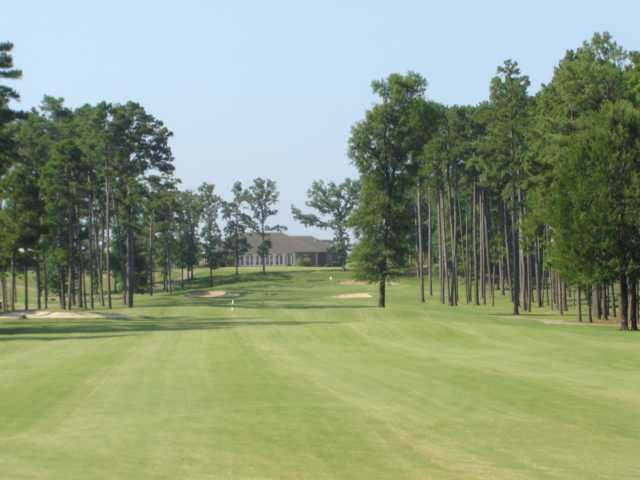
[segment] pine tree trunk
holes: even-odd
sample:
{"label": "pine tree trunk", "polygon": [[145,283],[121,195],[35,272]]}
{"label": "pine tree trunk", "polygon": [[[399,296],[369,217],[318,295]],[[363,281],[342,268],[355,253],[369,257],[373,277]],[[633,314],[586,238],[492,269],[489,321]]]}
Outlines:
{"label": "pine tree trunk", "polygon": [[420,181],[418,181],[418,185],[416,189],[416,216],[417,238],[418,245],[417,250],[418,269],[419,295],[420,303],[424,303],[425,300],[424,295],[424,260],[423,255],[424,251],[422,243],[422,195]]}
{"label": "pine tree trunk", "polygon": [[16,257],[15,250],[12,250],[11,259],[11,312],[15,311],[16,297]]}
{"label": "pine tree trunk", "polygon": [[511,264],[510,245],[508,233],[508,223],[507,210],[506,206],[504,202],[502,202],[503,220],[504,231],[505,253],[504,259],[505,261],[505,265],[506,281],[509,287],[511,300],[513,303],[513,288],[511,270]]}
{"label": "pine tree trunk", "polygon": [[436,213],[437,217],[436,221],[438,245],[438,275],[440,299],[440,303],[444,304],[444,268],[442,260],[442,232],[440,218],[440,210],[441,208],[439,191],[437,196]]}
{"label": "pine tree trunk", "polygon": [[2,298],[2,310],[3,312],[7,312],[8,308],[7,309],[8,301],[7,297],[6,280],[6,273],[3,269],[0,273],[0,291]]}
{"label": "pine tree trunk", "polygon": [[132,207],[130,207],[127,229],[127,308],[133,308],[134,304],[135,280],[135,255],[134,251],[135,245],[133,227],[133,216]]}
{"label": "pine tree trunk", "polygon": [[386,304],[386,280],[387,279],[383,278],[379,280],[378,290],[379,288],[378,307],[381,308],[385,308]]}
{"label": "pine tree trunk", "polygon": [[[94,246],[95,230],[94,207],[93,196],[91,196],[89,204],[89,222],[88,243],[89,249],[88,253],[89,267],[89,288],[90,307],[92,311],[95,307],[94,300],[97,280],[96,277],[96,272],[95,251],[97,248],[97,242]],[[86,306],[86,299],[85,304]]]}
{"label": "pine tree trunk", "polygon": [[149,292],[152,297],[154,293],[154,254],[153,256],[154,251],[153,236],[154,238],[153,212],[152,210],[150,219],[149,252]]}
{"label": "pine tree trunk", "polygon": [[45,310],[48,309],[48,298],[49,294],[48,287],[49,280],[48,275],[48,271],[46,259],[46,255],[44,253],[43,256],[43,262],[44,284],[44,306]]}
{"label": "pine tree trunk", "polygon": [[433,285],[432,266],[433,262],[432,253],[432,218],[431,201],[428,190],[427,192],[427,199],[428,221],[428,229],[427,234],[428,234],[427,257],[428,265],[429,287],[429,295],[433,297]]}
{"label": "pine tree trunk", "polygon": [[619,316],[620,330],[628,330],[628,289],[627,278],[626,274],[622,273],[619,278],[620,291],[619,294],[620,295],[619,302]]}
{"label": "pine tree trunk", "polygon": [[417,239],[417,256],[419,284],[419,297],[420,303],[425,303],[425,296],[424,273],[423,269],[424,265],[422,237],[422,225],[421,206],[422,202],[421,193],[421,186],[418,180],[416,192],[416,207]]}
{"label": "pine tree trunk", "polygon": [[457,276],[457,224],[455,207],[456,203],[452,193],[450,185],[448,191],[449,215],[448,215],[450,235],[451,253],[451,265],[449,279],[449,295],[448,302],[450,306],[457,305],[457,285],[458,281]]}
{"label": "pine tree trunk", "polygon": [[67,283],[67,306],[68,310],[72,310],[72,304],[74,304],[73,297],[73,285],[74,281],[73,272],[73,225],[72,216],[70,212],[69,213],[68,243],[68,260]]}
{"label": "pine tree trunk", "polygon": [[615,284],[613,281],[611,284],[611,294],[612,308],[613,312],[612,312],[614,319],[617,315],[616,301],[615,288]]}
{"label": "pine tree trunk", "polygon": [[479,267],[477,247],[477,196],[477,183],[474,179],[472,199],[472,236],[473,274],[473,283],[474,305],[480,305],[479,298]]}
{"label": "pine tree trunk", "polygon": [[582,316],[581,295],[581,289],[579,285],[577,288],[576,313],[578,322],[582,322]]}
{"label": "pine tree trunk", "polygon": [[[100,304],[103,308],[105,305],[104,278],[104,264],[103,251],[105,243],[104,228],[100,228],[96,222],[96,240],[95,238],[97,261],[97,270],[98,286],[100,298]],[[97,241],[101,238],[102,242]]]}
{"label": "pine tree trunk", "polygon": [[512,185],[512,244],[513,265],[512,274],[513,307],[513,315],[519,315],[519,303],[520,299],[519,282],[520,278],[519,267],[518,222],[517,215],[516,192],[515,185]]}
{"label": "pine tree trunk", "polygon": [[631,329],[635,331],[638,330],[638,284],[637,278],[635,274],[631,274],[629,277],[630,280],[629,285],[629,315],[630,319]]}
{"label": "pine tree trunk", "polygon": [[41,299],[42,295],[41,270],[40,253],[38,255],[36,261],[36,290],[37,306],[37,310],[42,310],[42,303]]}
{"label": "pine tree trunk", "polygon": [[111,247],[110,242],[110,207],[111,185],[110,177],[107,177],[105,184],[105,225],[104,232],[106,237],[105,256],[105,263],[107,287],[107,304],[109,309],[112,309],[112,293],[111,278],[110,255],[110,251]]}
{"label": "pine tree trunk", "polygon": [[66,299],[65,290],[66,292],[65,281],[65,272],[63,268],[60,268],[58,273],[59,281],[59,295],[60,307],[64,310],[67,308],[66,305],[67,304]]}
{"label": "pine tree trunk", "polygon": [[28,283],[28,269],[26,257],[26,253],[25,251],[24,268],[23,267],[24,275],[24,308],[25,312],[29,310],[29,304]]}

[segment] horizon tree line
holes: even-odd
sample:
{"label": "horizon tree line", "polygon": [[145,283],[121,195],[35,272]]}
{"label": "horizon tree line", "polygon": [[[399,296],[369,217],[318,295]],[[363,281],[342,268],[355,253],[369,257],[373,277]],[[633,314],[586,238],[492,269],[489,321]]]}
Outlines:
{"label": "horizon tree line", "polygon": [[[62,309],[103,307],[112,308],[115,294],[119,294],[124,305],[134,307],[137,293],[154,294],[156,285],[168,292],[194,278],[194,269],[203,262],[209,269],[209,285],[214,283],[213,271],[220,266],[231,263],[237,268],[240,257],[248,250],[247,236],[250,232],[260,237],[258,252],[264,273],[271,246],[269,233],[286,230],[284,226],[272,224],[270,220],[276,213],[279,194],[275,180],[258,178],[247,188],[235,182],[228,202],[218,195],[213,184],[204,182],[196,191],[179,189],[180,181],[174,174],[174,159],[169,143],[172,132],[140,104],[133,102],[118,104],[102,102],[73,109],[66,106],[61,98],[45,96],[40,106],[25,112],[13,110],[10,102],[20,100],[17,90],[0,83],[0,295],[3,311],[18,308],[17,281],[19,275],[23,277],[24,307],[48,308],[51,294],[57,295]],[[0,43],[0,80],[20,80],[23,72],[13,67],[12,43]],[[35,276],[35,299],[29,299],[29,272]],[[180,271],[179,278],[174,278],[176,268]]]}

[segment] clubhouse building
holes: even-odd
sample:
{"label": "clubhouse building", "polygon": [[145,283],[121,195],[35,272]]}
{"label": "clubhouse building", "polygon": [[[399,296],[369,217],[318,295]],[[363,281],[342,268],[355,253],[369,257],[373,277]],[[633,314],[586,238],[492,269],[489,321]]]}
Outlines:
{"label": "clubhouse building", "polygon": [[[332,265],[334,261],[334,257],[329,251],[332,242],[328,240],[321,240],[311,236],[292,236],[282,233],[276,232],[267,235],[272,245],[269,254],[266,258],[266,265],[292,265],[319,266]],[[251,234],[246,236],[250,247],[248,252],[244,255],[240,257],[240,266],[261,266],[261,260],[257,250],[261,240],[260,236],[255,234]]]}

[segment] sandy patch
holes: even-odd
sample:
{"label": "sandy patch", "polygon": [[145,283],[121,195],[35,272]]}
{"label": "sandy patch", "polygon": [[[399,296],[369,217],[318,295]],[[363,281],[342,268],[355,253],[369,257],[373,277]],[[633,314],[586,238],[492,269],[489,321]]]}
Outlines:
{"label": "sandy patch", "polygon": [[350,293],[348,294],[341,294],[334,296],[334,298],[341,299],[361,299],[372,298],[371,294],[367,293]]}
{"label": "sandy patch", "polygon": [[185,295],[191,297],[204,298],[217,298],[226,296],[226,291],[217,290],[204,290],[200,291],[193,291]]}
{"label": "sandy patch", "polygon": [[369,282],[365,281],[355,280],[344,280],[336,282],[340,285],[351,286],[364,286],[369,285]]}

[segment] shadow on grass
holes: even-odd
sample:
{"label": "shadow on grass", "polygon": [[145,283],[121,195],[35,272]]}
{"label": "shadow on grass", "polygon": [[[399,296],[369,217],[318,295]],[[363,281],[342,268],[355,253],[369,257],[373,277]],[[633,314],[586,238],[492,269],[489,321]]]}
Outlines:
{"label": "shadow on grass", "polygon": [[15,341],[55,341],[78,340],[92,340],[128,337],[138,335],[134,333],[130,334],[124,333],[123,334],[107,335],[84,335],[62,336],[42,336],[38,335],[20,336],[6,336],[0,333],[0,342]]}
{"label": "shadow on grass", "polygon": [[195,289],[214,288],[242,283],[249,282],[278,282],[290,280],[294,277],[291,272],[273,272],[267,271],[266,275],[260,272],[243,272],[238,275],[224,275],[216,276],[214,272],[213,285],[210,285],[208,276],[199,276],[193,279],[184,282],[184,288],[177,281],[181,292],[187,292]]}
{"label": "shadow on grass", "polygon": [[[332,325],[350,323],[346,321],[281,321],[263,320],[253,317],[234,317],[213,319],[191,320],[177,317],[172,319],[159,320],[152,317],[141,317],[133,320],[107,320],[43,324],[41,323],[29,325],[9,325],[4,328],[0,328],[0,341],[38,339],[38,337],[22,337],[22,335],[60,335],[60,337],[45,338],[39,337],[43,340],[84,339],[96,339],[156,332],[176,332],[210,330],[244,327],[292,327],[310,325]],[[78,334],[93,334],[83,336]]]}

